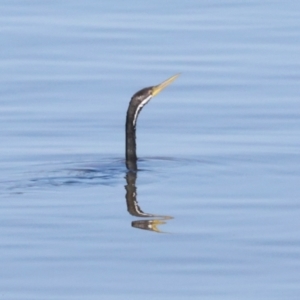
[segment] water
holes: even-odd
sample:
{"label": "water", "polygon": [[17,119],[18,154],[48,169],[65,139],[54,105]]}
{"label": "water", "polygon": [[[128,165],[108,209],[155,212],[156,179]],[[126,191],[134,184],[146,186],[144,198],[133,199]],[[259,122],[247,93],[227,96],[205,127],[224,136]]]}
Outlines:
{"label": "water", "polygon": [[[300,126],[299,82],[300,76],[299,5],[297,1],[177,1],[137,3],[133,1],[111,1],[104,3],[78,0],[71,2],[1,1],[0,133],[1,137],[0,209],[1,213],[0,230],[0,296],[5,299],[147,299],[298,299],[300,292],[300,236],[299,232]],[[182,73],[178,79],[144,108],[138,120],[137,140],[140,171],[135,178],[127,174],[124,164],[124,132],[125,114],[130,97],[141,88],[158,83],[178,72]],[[160,215],[145,219],[142,213]]]}

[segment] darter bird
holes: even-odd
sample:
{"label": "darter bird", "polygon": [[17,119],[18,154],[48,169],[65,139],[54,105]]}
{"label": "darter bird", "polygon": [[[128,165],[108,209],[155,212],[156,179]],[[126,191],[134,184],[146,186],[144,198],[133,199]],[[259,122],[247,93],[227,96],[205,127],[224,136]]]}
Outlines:
{"label": "darter bird", "polygon": [[137,166],[136,143],[136,125],[138,116],[142,108],[155,96],[159,93],[166,87],[174,81],[181,74],[177,74],[159,84],[155,86],[144,88],[133,95],[129,104],[127,112],[126,123],[126,166],[128,170],[133,171],[137,171]]}

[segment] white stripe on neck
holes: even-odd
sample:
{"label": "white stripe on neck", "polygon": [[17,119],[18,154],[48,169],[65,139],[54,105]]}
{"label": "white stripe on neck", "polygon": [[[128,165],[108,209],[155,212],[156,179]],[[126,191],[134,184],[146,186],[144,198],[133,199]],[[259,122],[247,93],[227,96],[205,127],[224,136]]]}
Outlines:
{"label": "white stripe on neck", "polygon": [[133,126],[137,125],[136,124],[136,121],[139,113],[141,109],[142,109],[144,105],[148,103],[152,97],[152,95],[150,95],[140,103],[137,108],[134,116],[133,122]]}

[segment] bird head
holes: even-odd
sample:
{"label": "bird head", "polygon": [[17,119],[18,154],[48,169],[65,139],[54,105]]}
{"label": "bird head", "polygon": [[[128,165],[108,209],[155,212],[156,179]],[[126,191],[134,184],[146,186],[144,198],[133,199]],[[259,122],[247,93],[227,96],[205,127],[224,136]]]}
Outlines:
{"label": "bird head", "polygon": [[134,94],[131,99],[130,107],[133,107],[134,111],[133,124],[135,126],[138,115],[141,110],[145,104],[147,104],[151,99],[153,97],[160,93],[160,92],[175,80],[181,74],[176,74],[159,84],[155,86],[148,87],[141,90]]}

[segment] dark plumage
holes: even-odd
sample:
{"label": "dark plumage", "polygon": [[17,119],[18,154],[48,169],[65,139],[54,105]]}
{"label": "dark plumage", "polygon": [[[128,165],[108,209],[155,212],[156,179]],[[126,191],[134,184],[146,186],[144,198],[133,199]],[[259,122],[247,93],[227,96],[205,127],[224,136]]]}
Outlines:
{"label": "dark plumage", "polygon": [[162,90],[176,79],[179,75],[178,73],[170,78],[158,85],[142,89],[133,95],[129,104],[127,112],[126,123],[126,166],[128,170],[136,171],[137,169],[136,141],[136,124],[138,116],[143,106],[147,104],[151,99],[151,98],[155,96]]}

